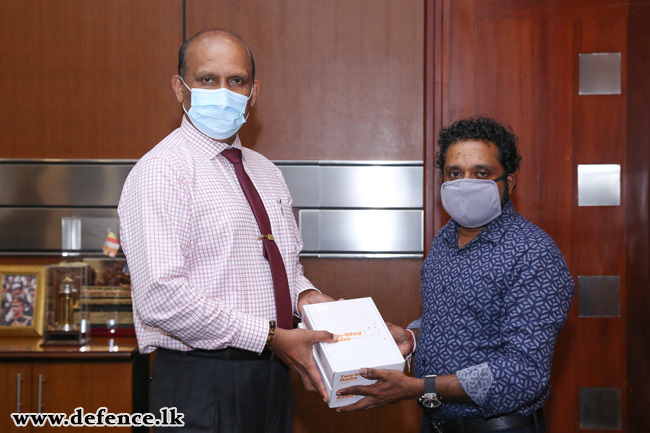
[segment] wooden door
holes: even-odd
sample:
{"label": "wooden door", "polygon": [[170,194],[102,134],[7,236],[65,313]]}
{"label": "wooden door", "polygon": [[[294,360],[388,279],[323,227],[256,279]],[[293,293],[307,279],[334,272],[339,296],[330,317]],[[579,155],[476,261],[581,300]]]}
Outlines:
{"label": "wooden door", "polygon": [[626,262],[627,298],[626,337],[628,398],[627,403],[627,427],[629,432],[639,432],[647,429],[647,408],[650,403],[650,347],[648,343],[648,329],[650,329],[650,293],[648,289],[650,282],[650,197],[650,121],[650,48],[650,3],[638,1],[629,5],[627,84],[629,91],[627,97],[627,135],[626,158],[628,180],[625,184],[626,210]]}
{"label": "wooden door", "polygon": [[[65,413],[69,416],[73,414],[76,408],[81,407],[85,414],[94,413],[101,407],[107,407],[107,412],[116,414],[125,413],[132,413],[132,362],[69,362],[60,362],[34,363],[32,377],[32,404],[36,406],[39,393],[39,381],[41,385],[41,412]],[[52,427],[48,425],[43,427],[39,427],[37,431],[79,431],[79,427]],[[131,431],[131,427],[93,427],[92,431]]]}
{"label": "wooden door", "polygon": [[[576,283],[578,276],[620,276],[621,317],[587,318],[578,316],[578,295],[574,298],[568,319],[557,343],[553,366],[551,396],[545,407],[548,431],[561,432],[590,431],[580,425],[580,391],[589,388],[613,388],[621,391],[621,415],[625,420],[627,399],[626,354],[626,239],[624,194],[621,206],[577,206],[577,164],[619,164],[626,183],[626,73],[628,33],[628,7],[626,3],[603,0],[596,1],[437,0],[428,2],[427,71],[432,83],[427,91],[427,167],[432,170],[436,131],[454,121],[467,116],[487,115],[512,126],[519,139],[523,159],[517,189],[512,197],[517,211],[543,229],[555,240],[565,257]],[[579,53],[622,53],[622,95],[579,95]],[[437,229],[447,218],[440,206],[433,186],[434,197],[429,203],[430,219]],[[434,173],[428,177],[439,185]]]}
{"label": "wooden door", "polygon": [[0,398],[0,431],[9,433],[30,431],[30,429],[16,427],[10,415],[10,414],[18,412],[22,413],[27,412],[32,412],[33,408],[32,403],[31,368],[31,364],[27,363],[0,363],[0,388],[2,391],[2,398]]}

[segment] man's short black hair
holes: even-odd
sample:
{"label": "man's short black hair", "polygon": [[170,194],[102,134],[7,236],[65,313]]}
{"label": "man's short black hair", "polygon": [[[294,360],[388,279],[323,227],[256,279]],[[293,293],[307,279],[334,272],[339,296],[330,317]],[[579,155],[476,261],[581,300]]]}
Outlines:
{"label": "man's short black hair", "polygon": [[499,153],[499,161],[504,168],[506,176],[512,174],[518,171],[522,159],[517,147],[518,143],[518,139],[510,127],[506,127],[500,124],[493,119],[486,117],[474,117],[460,120],[441,130],[439,135],[438,142],[439,150],[436,155],[435,166],[440,169],[444,178],[444,168],[448,147],[455,143],[470,140],[474,140],[488,143],[492,143],[497,146]]}
{"label": "man's short black hair", "polygon": [[179,50],[178,57],[178,75],[185,78],[186,67],[185,63],[186,53],[190,45],[198,38],[206,33],[217,32],[223,32],[237,39],[246,49],[249,55],[251,66],[251,80],[255,80],[255,62],[251,51],[247,44],[243,40],[242,38],[230,31],[219,28],[213,28],[211,29],[203,30],[185,41]]}

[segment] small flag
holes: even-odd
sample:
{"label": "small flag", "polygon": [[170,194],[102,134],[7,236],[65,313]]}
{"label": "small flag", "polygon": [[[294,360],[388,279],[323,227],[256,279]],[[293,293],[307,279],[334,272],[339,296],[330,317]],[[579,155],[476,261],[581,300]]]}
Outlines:
{"label": "small flag", "polygon": [[103,251],[105,255],[112,257],[116,257],[118,251],[120,247],[120,244],[118,238],[113,231],[109,227],[107,236],[103,247]]}

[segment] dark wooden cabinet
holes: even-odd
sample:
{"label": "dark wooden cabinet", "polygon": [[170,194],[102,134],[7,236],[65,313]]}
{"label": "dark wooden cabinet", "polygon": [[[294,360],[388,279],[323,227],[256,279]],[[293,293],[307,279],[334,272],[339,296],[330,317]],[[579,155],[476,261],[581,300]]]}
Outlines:
{"label": "dark wooden cabinet", "polygon": [[[0,432],[49,431],[80,431],[77,427],[53,427],[48,424],[41,427],[16,427],[11,417],[11,413],[63,413],[71,416],[78,407],[82,408],[84,413],[95,413],[100,407],[106,407],[108,413],[146,413],[148,409],[148,357],[138,354],[135,339],[116,339],[111,342],[107,339],[96,339],[88,345],[81,347],[41,347],[39,340],[5,338],[0,341],[0,384],[3,396],[0,400]],[[92,431],[130,431],[131,427],[94,427]]]}

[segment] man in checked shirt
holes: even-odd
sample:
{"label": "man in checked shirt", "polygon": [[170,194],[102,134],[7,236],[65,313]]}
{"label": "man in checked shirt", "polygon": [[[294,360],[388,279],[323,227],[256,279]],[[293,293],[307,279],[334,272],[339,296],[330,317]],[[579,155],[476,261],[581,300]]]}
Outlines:
{"label": "man in checked shirt", "polygon": [[318,291],[305,277],[298,256],[303,244],[291,210],[291,196],[280,172],[268,159],[242,146],[237,133],[255,102],[260,89],[251,52],[239,37],[222,30],[207,30],[186,41],[179,51],[179,74],[172,77],[172,88],[185,113],[180,126],[138,161],[125,183],[119,207],[122,245],[131,271],[135,328],[141,353],[156,352],[150,386],[150,410],[154,413],[164,407],[176,407],[184,416],[182,432],[291,432],[291,391],[289,367],[298,372],[306,389],[318,392],[328,401],[310,349],[315,342],[335,342],[337,337],[327,332],[274,328],[277,319],[273,280],[269,263],[264,257],[260,229],[231,162],[220,153],[229,148],[241,149],[244,168],[263,201],[286,271],[293,314],[299,315],[303,305],[334,300]]}

